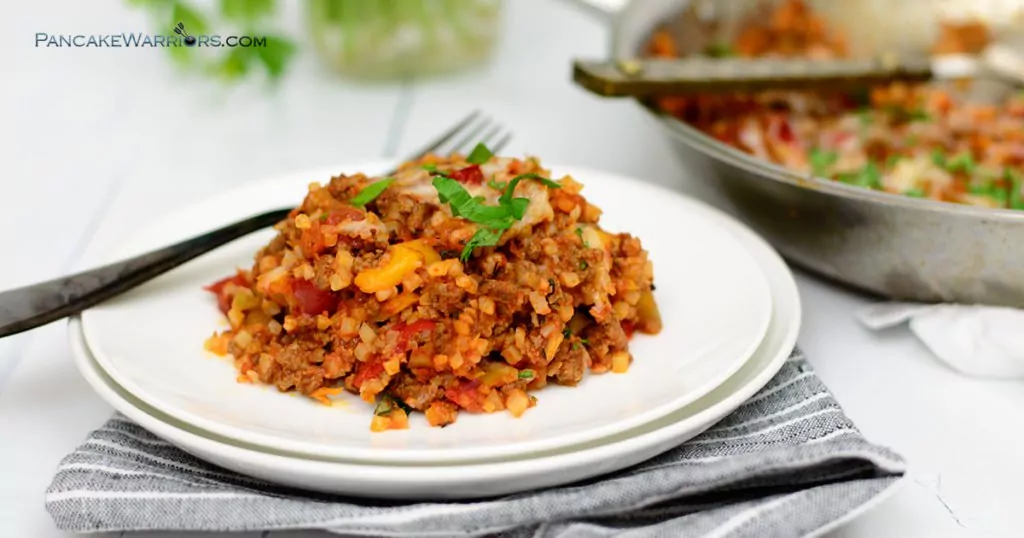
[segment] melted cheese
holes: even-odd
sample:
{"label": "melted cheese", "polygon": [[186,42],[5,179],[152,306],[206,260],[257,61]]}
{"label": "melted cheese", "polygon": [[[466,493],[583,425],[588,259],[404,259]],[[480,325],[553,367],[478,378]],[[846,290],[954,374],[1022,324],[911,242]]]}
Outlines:
{"label": "melted cheese", "polygon": [[[513,225],[512,230],[518,230],[554,219],[554,212],[549,199],[549,188],[536,181],[524,180],[517,185],[514,196],[527,198],[530,202],[522,219]],[[403,171],[397,175],[392,188],[397,188],[420,203],[441,207],[446,213],[451,214],[450,207],[446,204],[441,204],[432,182],[432,176],[428,171],[418,168]],[[462,184],[472,197],[482,197],[487,205],[497,205],[502,192],[488,185],[490,178],[500,183],[506,183],[515,176],[506,172],[509,158],[496,158],[481,166],[481,171],[488,180],[481,184]]]}

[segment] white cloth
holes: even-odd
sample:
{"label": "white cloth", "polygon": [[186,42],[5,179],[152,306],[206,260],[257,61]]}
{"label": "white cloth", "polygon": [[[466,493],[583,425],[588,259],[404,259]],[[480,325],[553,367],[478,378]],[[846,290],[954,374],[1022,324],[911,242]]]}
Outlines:
{"label": "white cloth", "polygon": [[1010,308],[943,304],[936,305],[893,302],[868,306],[857,313],[860,322],[870,329],[879,330],[909,322],[909,328],[940,360],[956,371],[969,376],[994,379],[1024,379],[1024,310]]}

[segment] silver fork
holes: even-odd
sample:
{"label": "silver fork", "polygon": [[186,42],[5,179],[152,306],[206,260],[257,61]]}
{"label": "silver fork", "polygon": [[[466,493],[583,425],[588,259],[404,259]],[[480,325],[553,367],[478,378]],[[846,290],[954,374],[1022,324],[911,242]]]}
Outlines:
{"label": "silver fork", "polygon": [[[0,338],[28,330],[79,312],[140,285],[182,264],[229,242],[256,231],[273,225],[287,217],[292,208],[282,208],[263,213],[166,247],[128,259],[76,274],[0,293]],[[497,154],[511,139],[512,133],[475,111],[405,160],[415,160],[431,153],[444,155],[455,152],[468,152],[480,141]],[[396,173],[397,168],[380,175],[387,176]]]}

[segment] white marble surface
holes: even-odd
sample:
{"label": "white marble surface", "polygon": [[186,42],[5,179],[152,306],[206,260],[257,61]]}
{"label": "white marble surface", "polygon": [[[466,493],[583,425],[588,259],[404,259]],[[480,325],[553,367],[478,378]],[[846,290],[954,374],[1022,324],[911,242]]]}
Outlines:
{"label": "white marble surface", "polygon": [[[301,57],[290,76],[273,92],[253,84],[231,89],[177,74],[160,53],[151,50],[107,49],[34,49],[34,32],[108,32],[149,29],[143,17],[116,0],[13,2],[0,20],[0,126],[0,243],[5,253],[0,264],[0,289],[23,285],[89,264],[137,223],[203,196],[262,177],[293,169],[403,153],[471,107],[482,107],[514,129],[518,136],[507,151],[536,153],[548,161],[600,167],[689,191],[699,190],[699,181],[685,179],[670,146],[643,112],[628,102],[601,102],[569,84],[568,59],[575,55],[602,56],[607,36],[600,22],[557,0],[510,1],[502,44],[490,68],[449,79],[402,86],[352,85],[323,73],[310,55]],[[804,275],[798,275],[807,318],[799,341],[826,382],[869,439],[894,447],[909,459],[913,468],[904,488],[885,503],[832,534],[837,537],[922,536],[1019,536],[1024,534],[1024,467],[1019,458],[1024,442],[1024,394],[1019,383],[979,381],[960,377],[936,362],[904,329],[874,335],[856,325],[851,312],[868,301]],[[56,323],[0,342],[0,536],[44,538],[66,536],[54,527],[43,506],[43,493],[58,461],[112,412],[86,385],[72,365],[63,323]],[[309,538],[322,532],[272,532],[274,538]],[[149,537],[181,538],[198,534],[164,533]]]}

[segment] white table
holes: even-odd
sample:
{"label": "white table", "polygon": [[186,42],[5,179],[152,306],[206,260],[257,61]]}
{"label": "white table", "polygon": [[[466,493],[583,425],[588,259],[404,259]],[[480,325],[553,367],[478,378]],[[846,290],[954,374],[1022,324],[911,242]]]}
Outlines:
{"label": "white table", "polygon": [[[276,93],[253,83],[230,89],[177,73],[160,51],[121,49],[34,49],[34,33],[149,31],[144,17],[115,0],[101,2],[15,3],[7,8],[0,32],[3,142],[0,146],[0,289],[23,285],[87,265],[138,223],[180,205],[251,180],[301,168],[401,154],[475,106],[505,121],[518,135],[507,152],[530,152],[549,161],[599,167],[688,191],[698,184],[686,181],[669,143],[639,108],[627,102],[603,102],[575,89],[569,82],[568,59],[575,55],[601,56],[605,51],[606,31],[598,21],[557,0],[510,1],[504,40],[491,67],[450,79],[399,86],[356,86],[324,73],[311,55],[301,57]],[[871,440],[893,447],[909,459],[913,468],[904,488],[887,502],[833,534],[842,537],[909,536],[1024,536],[1024,466],[1017,457],[1024,446],[1024,392],[1018,383],[984,382],[961,377],[936,362],[903,328],[876,336],[856,325],[851,312],[869,301],[798,274],[806,316],[799,342],[851,417]],[[90,391],[73,366],[62,322],[0,341],[0,536],[43,538],[61,536],[44,510],[43,493],[59,460],[111,414],[111,409]],[[273,533],[272,537],[309,537],[321,533]]]}

